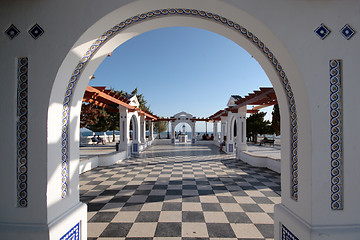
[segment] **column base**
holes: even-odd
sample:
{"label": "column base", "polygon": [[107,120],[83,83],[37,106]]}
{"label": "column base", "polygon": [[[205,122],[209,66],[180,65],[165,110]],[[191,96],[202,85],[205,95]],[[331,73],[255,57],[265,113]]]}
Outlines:
{"label": "column base", "polygon": [[311,225],[299,217],[284,205],[282,204],[276,204],[274,211],[274,239],[277,240],[289,239],[296,240],[323,240],[356,239],[360,239],[360,225],[325,225],[317,226]]}
{"label": "column base", "polygon": [[0,233],[1,239],[16,239],[39,240],[60,240],[76,239],[87,240],[87,205],[83,203],[79,202],[79,203],[54,220],[48,224],[15,223],[0,223]]}

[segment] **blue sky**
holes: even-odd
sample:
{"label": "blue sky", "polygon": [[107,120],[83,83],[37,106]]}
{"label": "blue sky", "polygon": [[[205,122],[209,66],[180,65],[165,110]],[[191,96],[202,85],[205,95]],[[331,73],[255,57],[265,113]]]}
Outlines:
{"label": "blue sky", "polygon": [[[272,86],[266,75],[256,60],[237,44],[222,36],[205,30],[185,27],[172,27],[150,31],[133,38],[121,45],[108,57],[104,60],[94,74],[95,78],[88,83],[92,86],[105,86],[130,92],[138,86],[139,93],[143,93],[153,113],[159,116],[169,117],[183,110],[197,117],[208,117],[220,109],[224,109],[231,95],[237,95],[244,96],[260,87]],[[205,124],[199,124],[196,131],[205,131]],[[271,119],[271,114],[267,113],[267,119]]]}

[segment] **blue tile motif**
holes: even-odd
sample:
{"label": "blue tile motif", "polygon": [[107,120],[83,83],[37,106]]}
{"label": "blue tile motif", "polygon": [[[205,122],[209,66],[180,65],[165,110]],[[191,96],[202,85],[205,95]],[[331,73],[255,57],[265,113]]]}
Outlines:
{"label": "blue tile motif", "polygon": [[343,37],[348,40],[352,38],[355,34],[356,32],[350,25],[346,24],[340,31]]}
{"label": "blue tile motif", "polygon": [[20,32],[13,24],[4,32],[9,36],[10,40],[11,39],[15,38]]}
{"label": "blue tile motif", "polygon": [[188,16],[205,19],[219,23],[237,32],[257,47],[267,58],[277,72],[287,97],[288,106],[290,114],[290,144],[291,172],[290,174],[291,182],[290,186],[291,198],[297,201],[298,197],[298,156],[297,152],[298,136],[297,114],[295,101],[291,86],[285,71],[277,59],[268,47],[260,39],[247,29],[239,24],[232,21],[226,18],[213,13],[194,9],[173,8],[169,9],[164,9],[156,10],[136,15],[116,25],[104,33],[97,39],[93,43],[80,60],[71,76],[64,96],[62,116],[62,164],[63,182],[62,197],[65,197],[67,193],[68,175],[68,135],[70,103],[73,91],[80,76],[91,58],[100,47],[110,39],[123,30],[136,23],[166,16]]}
{"label": "blue tile motif", "polygon": [[44,31],[38,24],[36,24],[28,31],[31,36],[36,40],[37,39],[42,35],[43,35]]}
{"label": "blue tile motif", "polygon": [[283,240],[299,240],[292,232],[283,225],[282,224],[282,229],[281,233],[282,231],[281,238]]}
{"label": "blue tile motif", "polygon": [[229,152],[233,152],[233,144],[229,144]]}
{"label": "blue tile motif", "polygon": [[137,153],[138,151],[138,145],[139,144],[135,143],[133,145],[133,152]]}
{"label": "blue tile motif", "polygon": [[329,35],[331,31],[323,24],[322,23],[319,27],[314,30],[314,31],[321,40],[323,40]]}
{"label": "blue tile motif", "polygon": [[330,60],[329,64],[330,66],[330,131],[331,153],[331,210],[342,210],[343,208],[342,192],[343,184],[343,179],[342,166],[343,162],[342,155],[342,94],[341,71],[341,60]]}
{"label": "blue tile motif", "polygon": [[27,207],[28,202],[27,195],[27,183],[28,161],[28,154],[27,150],[28,142],[28,84],[28,57],[23,57],[18,59],[17,81],[17,145],[17,207]]}
{"label": "blue tile motif", "polygon": [[60,238],[60,240],[79,240],[80,238],[80,223],[77,223],[74,227],[69,230],[65,235]]}

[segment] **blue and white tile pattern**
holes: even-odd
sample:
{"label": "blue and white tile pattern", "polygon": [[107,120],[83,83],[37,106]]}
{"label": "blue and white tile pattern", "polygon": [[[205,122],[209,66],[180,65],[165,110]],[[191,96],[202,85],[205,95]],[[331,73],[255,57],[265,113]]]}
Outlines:
{"label": "blue and white tile pattern", "polygon": [[61,240],[79,240],[80,238],[80,223],[77,223],[74,227],[69,230],[64,236],[59,239]]}
{"label": "blue and white tile pattern", "polygon": [[42,35],[43,35],[44,31],[40,26],[41,25],[36,24],[28,31],[31,36],[36,40],[37,39]]}
{"label": "blue and white tile pattern", "polygon": [[323,40],[332,32],[323,24],[322,23],[319,27],[314,30],[314,31],[321,40]]}
{"label": "blue and white tile pattern", "polygon": [[292,232],[283,225],[282,226],[281,235],[281,239],[284,240],[299,240]]}
{"label": "blue and white tile pattern", "polygon": [[340,31],[340,32],[345,39],[349,40],[355,35],[356,31],[348,24],[346,24]]}
{"label": "blue and white tile pattern", "polygon": [[27,194],[27,189],[28,155],[28,148],[27,150],[28,142],[28,78],[28,57],[23,57],[18,59],[18,69],[17,76],[18,80],[17,87],[17,145],[17,207],[27,207],[28,203]]}
{"label": "blue and white tile pattern", "polygon": [[5,35],[6,33],[10,39],[12,39],[16,37],[20,32],[13,24],[5,31]]}
{"label": "blue and white tile pattern", "polygon": [[343,192],[343,176],[342,167],[343,163],[342,152],[342,94],[341,71],[341,60],[330,60],[330,124],[331,160],[331,210],[343,210],[342,190]]}

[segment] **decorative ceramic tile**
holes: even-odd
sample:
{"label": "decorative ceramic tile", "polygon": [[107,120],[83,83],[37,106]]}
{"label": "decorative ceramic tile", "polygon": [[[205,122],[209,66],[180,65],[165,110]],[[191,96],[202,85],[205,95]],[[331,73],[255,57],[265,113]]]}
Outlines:
{"label": "decorative ceramic tile", "polygon": [[314,31],[321,40],[323,40],[329,35],[331,31],[323,24],[321,24],[318,28],[314,30]]}
{"label": "decorative ceramic tile", "polygon": [[9,36],[10,40],[11,39],[15,38],[20,32],[13,24],[4,32]]}
{"label": "decorative ceramic tile", "polygon": [[17,207],[27,207],[28,202],[27,195],[27,183],[28,161],[28,154],[27,150],[28,142],[28,84],[28,57],[23,57],[18,59],[18,69],[17,75],[18,79],[17,88],[17,146]]}
{"label": "decorative ceramic tile", "polygon": [[[258,47],[266,57],[280,77],[283,87],[288,99],[288,106],[290,114],[290,137],[291,179],[291,198],[297,201],[298,197],[298,156],[297,152],[298,136],[297,111],[293,92],[291,88],[290,83],[284,70],[274,55],[266,45],[256,36],[246,28],[226,18],[213,13],[194,9],[189,9],[177,8],[175,9],[164,9],[156,10],[140,14],[127,19],[108,30],[97,39],[93,43],[80,60],[75,69],[69,81],[65,94],[63,103],[62,126],[62,162],[67,163],[68,160],[68,131],[70,104],[73,90],[88,62],[99,48],[103,46],[106,42],[124,29],[135,23],[148,20],[155,19],[158,17],[171,16],[188,16],[207,19],[221,24],[237,32],[242,36]],[[66,188],[65,193],[67,192],[67,186],[68,177],[63,178],[63,184]],[[68,164],[63,164],[62,172],[63,171],[67,172],[67,165]]]}
{"label": "decorative ceramic tile", "polygon": [[330,124],[330,128],[331,156],[331,210],[342,210],[343,208],[342,192],[343,184],[343,177],[342,166],[343,162],[342,153],[342,94],[341,71],[341,60],[330,60]]}
{"label": "decorative ceramic tile", "polygon": [[133,143],[133,152],[137,153],[138,151],[138,144],[137,143]]}
{"label": "decorative ceramic tile", "polygon": [[283,225],[282,224],[282,229],[281,233],[282,231],[281,238],[283,240],[299,240],[292,232]]}
{"label": "decorative ceramic tile", "polygon": [[229,152],[233,152],[233,144],[229,144]]}
{"label": "decorative ceramic tile", "polygon": [[37,24],[36,24],[28,31],[31,36],[35,39],[38,39],[44,32],[44,30]]}
{"label": "decorative ceramic tile", "polygon": [[354,36],[356,32],[350,25],[346,24],[340,31],[340,32],[344,38],[348,40]]}
{"label": "decorative ceramic tile", "polygon": [[69,230],[64,236],[59,239],[61,240],[79,240],[80,238],[80,223],[77,223],[74,227]]}

